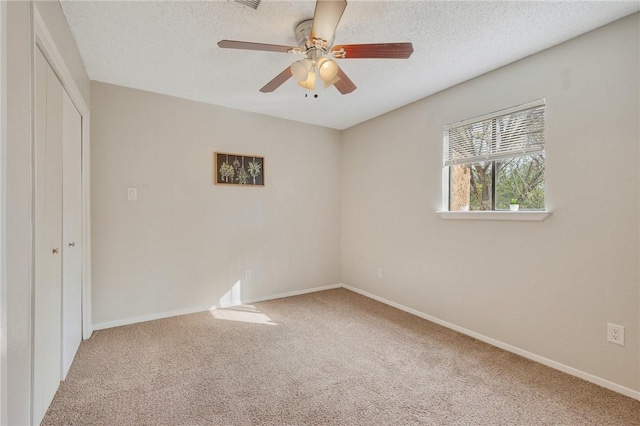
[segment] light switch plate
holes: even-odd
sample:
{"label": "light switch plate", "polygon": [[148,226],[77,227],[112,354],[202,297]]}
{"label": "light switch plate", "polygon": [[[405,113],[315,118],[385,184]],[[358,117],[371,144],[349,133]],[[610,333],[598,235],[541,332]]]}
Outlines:
{"label": "light switch plate", "polygon": [[129,187],[131,188],[127,188],[127,200],[130,201],[136,201],[137,199],[137,188]]}

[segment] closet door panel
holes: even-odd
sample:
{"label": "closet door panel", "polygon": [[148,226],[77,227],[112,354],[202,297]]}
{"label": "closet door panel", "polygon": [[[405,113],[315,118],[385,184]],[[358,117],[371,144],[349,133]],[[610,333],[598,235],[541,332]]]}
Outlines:
{"label": "closet door panel", "polygon": [[63,95],[63,225],[63,249],[62,266],[63,270],[62,293],[62,375],[63,381],[66,376],[82,339],[82,297],[81,278],[82,268],[81,264],[82,242],[81,165],[81,116],[65,91]]}
{"label": "closet door panel", "polygon": [[36,130],[35,153],[35,286],[34,359],[34,421],[39,424],[58,388],[61,376],[61,341],[62,243],[62,103],[63,87],[39,50],[36,55]]}

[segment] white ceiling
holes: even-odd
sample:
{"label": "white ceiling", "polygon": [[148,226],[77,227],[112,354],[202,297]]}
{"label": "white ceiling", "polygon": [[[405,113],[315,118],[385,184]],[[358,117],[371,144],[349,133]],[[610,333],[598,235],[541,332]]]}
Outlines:
{"label": "white ceiling", "polygon": [[338,63],[358,87],[352,94],[342,95],[334,88],[317,90],[318,98],[304,97],[305,92],[292,78],[273,93],[260,93],[259,89],[301,56],[279,53],[217,48],[216,43],[222,39],[238,40],[295,46],[293,28],[298,22],[313,17],[315,2],[306,0],[290,1],[263,0],[257,10],[229,1],[62,1],[62,6],[91,79],[337,129],[344,129],[552,46],[640,10],[640,1],[559,2],[537,1],[350,1],[336,32],[335,44],[344,44],[411,41],[415,51],[409,60],[379,59],[343,59]]}

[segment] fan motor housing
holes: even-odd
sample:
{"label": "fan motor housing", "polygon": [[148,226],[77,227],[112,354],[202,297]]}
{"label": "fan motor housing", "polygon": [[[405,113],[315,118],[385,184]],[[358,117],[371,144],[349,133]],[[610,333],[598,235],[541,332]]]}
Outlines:
{"label": "fan motor housing", "polygon": [[[302,21],[295,26],[294,31],[294,35],[298,46],[299,46],[306,51],[316,46],[311,39],[310,41],[310,35],[313,24],[313,19],[308,19]],[[325,50],[329,50],[329,49],[333,42],[334,37],[332,37],[332,40],[328,40]]]}
{"label": "fan motor housing", "polygon": [[311,44],[309,39],[310,33],[312,26],[313,22],[312,18],[301,22],[296,25],[294,29],[294,35],[298,46],[305,49]]}

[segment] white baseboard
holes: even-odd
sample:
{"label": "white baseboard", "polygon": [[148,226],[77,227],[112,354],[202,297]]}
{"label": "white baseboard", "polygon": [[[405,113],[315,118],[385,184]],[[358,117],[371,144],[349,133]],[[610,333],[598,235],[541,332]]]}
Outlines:
{"label": "white baseboard", "polygon": [[226,303],[210,306],[200,306],[152,314],[136,317],[104,322],[93,324],[93,331],[143,322],[183,315],[207,311],[217,309],[244,304],[249,304],[264,301],[289,297],[332,289],[341,288],[343,284],[337,284],[325,286],[317,287],[272,295],[263,296],[250,299],[245,299],[231,303]]}
{"label": "white baseboard", "polygon": [[289,297],[311,293],[334,289],[343,287],[343,284],[336,284],[332,285],[322,286],[308,289],[294,291],[290,292],[267,296],[260,297],[251,299],[243,300],[244,304],[256,303],[258,302],[277,299]]}
{"label": "white baseboard", "polygon": [[494,346],[524,357],[552,368],[582,379],[624,395],[640,401],[640,392],[615,383],[583,371],[563,364],[530,352],[467,329],[397,303],[383,298],[363,290],[342,283],[342,287],[349,290],[406,312],[469,336]]}
{"label": "white baseboard", "polygon": [[211,309],[215,309],[215,307],[205,306],[199,306],[201,307],[196,307],[151,314],[137,317],[116,320],[93,324],[93,331],[96,331],[121,326],[171,317],[176,316],[189,314],[206,311]]}

